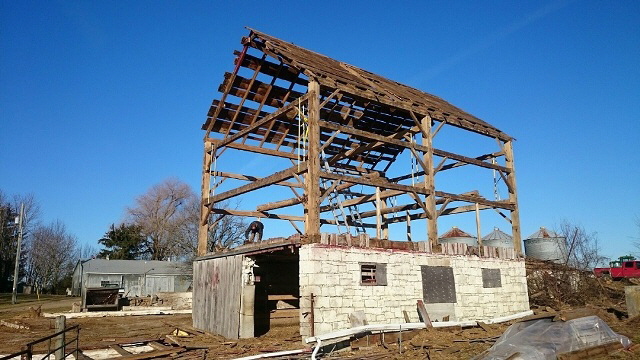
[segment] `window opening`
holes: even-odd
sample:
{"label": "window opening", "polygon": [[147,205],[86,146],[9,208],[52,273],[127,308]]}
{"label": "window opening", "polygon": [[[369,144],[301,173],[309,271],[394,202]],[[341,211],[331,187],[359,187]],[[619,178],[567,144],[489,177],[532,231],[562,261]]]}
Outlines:
{"label": "window opening", "polygon": [[386,264],[372,263],[360,263],[361,285],[387,285],[386,276]]}

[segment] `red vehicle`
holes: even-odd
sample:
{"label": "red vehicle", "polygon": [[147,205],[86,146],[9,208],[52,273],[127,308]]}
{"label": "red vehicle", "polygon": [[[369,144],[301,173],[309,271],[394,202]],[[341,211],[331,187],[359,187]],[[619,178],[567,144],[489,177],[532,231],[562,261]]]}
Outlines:
{"label": "red vehicle", "polygon": [[594,268],[594,273],[596,277],[600,277],[605,276],[610,277],[615,280],[619,280],[623,278],[640,278],[640,261],[637,261],[634,257],[630,256],[623,256],[617,260],[610,262],[610,267],[600,268]]}

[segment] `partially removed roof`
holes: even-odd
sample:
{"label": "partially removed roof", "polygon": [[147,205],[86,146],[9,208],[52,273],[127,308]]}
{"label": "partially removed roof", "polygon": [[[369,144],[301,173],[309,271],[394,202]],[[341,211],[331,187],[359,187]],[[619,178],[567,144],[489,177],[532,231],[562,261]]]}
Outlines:
{"label": "partially removed roof", "polygon": [[[220,100],[214,100],[203,128],[207,133],[216,132],[227,138],[234,136],[245,150],[263,149],[259,152],[296,159],[296,148],[300,146],[301,121],[297,111],[282,112],[271,120],[253,128],[250,126],[288,105],[300,107],[298,99],[303,97],[307,91],[308,81],[313,78],[320,84],[321,118],[324,122],[319,139],[327,143],[323,150],[328,157],[343,153],[349,149],[359,149],[342,156],[336,157],[332,163],[344,168],[353,161],[366,168],[373,169],[379,164],[388,167],[405,148],[396,144],[380,143],[357,131],[367,132],[404,141],[404,137],[419,132],[416,122],[428,115],[435,120],[470,131],[509,142],[511,137],[491,125],[437,97],[399,83],[251,29],[250,34],[242,40],[244,47],[242,51],[236,51],[236,65],[233,72],[227,72],[219,89],[222,94]],[[342,126],[357,130],[349,135],[334,132]]]}
{"label": "partially removed roof", "polygon": [[251,45],[261,50],[275,55],[288,64],[298,69],[309,77],[315,77],[321,85],[342,90],[353,95],[360,95],[368,99],[406,110],[410,110],[422,115],[430,114],[432,118],[446,121],[450,124],[505,140],[510,140],[509,136],[491,125],[460,109],[440,98],[403,84],[396,82],[346,63],[341,62],[258,31],[251,29]]}

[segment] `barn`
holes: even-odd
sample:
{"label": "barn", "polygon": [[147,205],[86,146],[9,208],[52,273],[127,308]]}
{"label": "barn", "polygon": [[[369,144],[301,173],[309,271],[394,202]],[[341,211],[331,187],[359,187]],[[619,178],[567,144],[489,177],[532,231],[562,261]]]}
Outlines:
{"label": "barn", "polygon": [[[527,311],[529,306],[522,249],[512,137],[492,125],[438,97],[249,28],[249,34],[241,40],[232,72],[226,72],[202,128],[205,132],[202,180],[201,225],[199,230],[198,257],[194,263],[193,326],[231,338],[259,336],[275,324],[278,313],[291,312],[303,338],[346,328],[364,319],[369,323],[393,323],[418,320],[417,301],[423,302],[432,321],[482,320]],[[225,216],[251,217],[292,227],[279,237],[226,250],[209,240]],[[438,222],[445,217],[462,215],[475,219],[478,244],[438,243]],[[513,248],[482,245],[481,219],[505,220],[512,232]],[[228,200],[251,194],[252,199],[264,200],[253,208],[230,208]],[[252,170],[275,169],[266,174],[243,172],[250,169],[236,159],[250,155],[251,162],[263,165]]]}

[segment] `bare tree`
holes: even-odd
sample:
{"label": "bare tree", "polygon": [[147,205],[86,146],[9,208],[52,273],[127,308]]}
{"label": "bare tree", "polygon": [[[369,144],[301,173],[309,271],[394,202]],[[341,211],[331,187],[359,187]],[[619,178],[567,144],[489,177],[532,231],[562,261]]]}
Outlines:
{"label": "bare tree", "polygon": [[607,259],[599,253],[598,238],[596,232],[588,233],[582,226],[572,223],[567,220],[563,220],[559,227],[559,234],[565,238],[567,249],[567,255],[566,264],[572,267],[580,270],[591,271],[595,267],[604,262]]}
{"label": "bare tree", "polygon": [[15,221],[19,214],[21,204],[25,204],[25,216],[23,220],[23,245],[21,249],[19,279],[23,278],[24,272],[25,259],[27,254],[27,245],[30,240],[30,235],[37,224],[40,214],[40,207],[33,194],[23,195],[14,195],[12,198],[0,190],[0,291],[9,291],[13,281],[15,261],[16,257],[18,227]]}
{"label": "bare tree", "polygon": [[144,194],[136,198],[135,205],[127,209],[128,216],[131,222],[140,226],[144,235],[150,240],[150,258],[156,260],[165,260],[172,256],[185,256],[185,244],[189,242],[185,230],[193,220],[192,215],[192,208],[197,201],[197,197],[189,185],[175,178],[169,178],[161,183],[153,186]]}
{"label": "bare tree", "polygon": [[[208,243],[208,250],[215,252],[234,247],[242,243],[244,238],[244,232],[247,226],[247,224],[242,217],[218,215],[211,223],[212,225],[209,232]],[[218,207],[223,208],[230,208],[230,202],[225,202],[217,204]],[[237,203],[233,206],[237,209]]]}
{"label": "bare tree", "polygon": [[[211,215],[216,218],[210,222],[212,225],[208,235],[208,239],[207,250],[211,252],[232,248],[242,243],[244,230],[248,227],[242,217],[229,215],[224,216],[220,215]],[[185,259],[192,259],[197,256],[198,239],[200,212],[200,202],[197,196],[189,199],[188,203],[185,209],[188,220],[183,223],[180,229],[180,239],[182,240],[178,245],[182,250],[182,254]],[[237,209],[237,202],[232,205],[230,201],[225,201],[217,204],[217,208],[232,208]]]}
{"label": "bare tree", "polygon": [[28,250],[27,273],[28,280],[34,285],[38,293],[43,290],[50,289],[54,292],[60,282],[71,275],[73,268],[78,257],[77,242],[76,237],[68,232],[65,225],[59,221],[55,221],[47,226],[39,226],[34,229]]}

